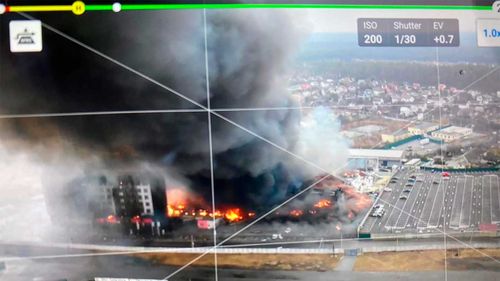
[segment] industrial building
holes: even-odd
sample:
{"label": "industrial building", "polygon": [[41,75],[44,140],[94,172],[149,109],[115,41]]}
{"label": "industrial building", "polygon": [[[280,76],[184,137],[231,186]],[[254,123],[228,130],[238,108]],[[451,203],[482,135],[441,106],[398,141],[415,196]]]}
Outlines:
{"label": "industrial building", "polygon": [[411,133],[407,131],[400,130],[393,133],[381,134],[382,141],[385,143],[392,143],[397,142],[406,138],[411,137]]}
{"label": "industrial building", "polygon": [[462,138],[472,134],[472,132],[473,132],[471,128],[452,126],[451,126],[433,132],[432,131],[431,136],[436,139],[441,140],[445,142],[451,142]]}
{"label": "industrial building", "polygon": [[348,167],[351,168],[366,169],[370,168],[375,169],[382,167],[391,167],[395,165],[398,166],[402,165],[404,151],[402,150],[373,149],[349,149],[348,163]]}
{"label": "industrial building", "polygon": [[423,135],[436,130],[439,129],[439,124],[430,122],[422,122],[408,127],[408,132],[409,132],[413,135]]}

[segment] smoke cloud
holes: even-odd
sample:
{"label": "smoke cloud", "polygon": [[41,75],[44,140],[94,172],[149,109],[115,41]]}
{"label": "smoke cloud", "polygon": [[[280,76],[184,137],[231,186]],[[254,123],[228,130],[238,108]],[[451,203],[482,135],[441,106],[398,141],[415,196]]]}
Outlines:
{"label": "smoke cloud", "polygon": [[[1,119],[6,134],[17,142],[15,154],[1,154],[2,160],[25,159],[22,165],[1,170],[1,176],[9,175],[13,182],[24,177],[16,173],[30,171],[33,182],[23,184],[45,190],[50,205],[57,205],[62,188],[76,178],[97,174],[113,173],[122,169],[162,171],[167,185],[186,186],[204,196],[209,196],[210,176],[207,113],[144,114],[14,119]],[[39,54],[12,54],[2,45],[0,61],[5,74],[1,76],[0,113],[5,114],[188,108],[196,107],[149,82],[49,31],[44,30],[44,51]],[[211,108],[238,108],[298,106],[286,90],[289,72],[296,52],[307,34],[304,22],[284,11],[209,11],[207,15],[208,55]],[[117,15],[91,14],[78,17],[43,15],[41,20],[195,100],[206,105],[203,23],[201,11],[177,11],[173,12],[124,13]],[[268,206],[281,201],[306,181],[323,172],[300,161],[219,118],[213,116],[213,146],[217,203],[237,203],[255,208]],[[325,109],[320,109],[303,116],[300,111],[289,110],[275,111],[227,112],[223,114],[235,122],[329,171],[341,167],[345,162],[347,145],[339,135],[339,125],[333,113]],[[4,28],[9,20],[20,16],[8,14],[2,24]]]}

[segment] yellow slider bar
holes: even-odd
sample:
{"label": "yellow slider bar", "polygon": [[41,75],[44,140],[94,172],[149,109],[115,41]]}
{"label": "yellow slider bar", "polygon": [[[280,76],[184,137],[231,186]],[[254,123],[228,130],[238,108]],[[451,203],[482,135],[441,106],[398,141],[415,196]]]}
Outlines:
{"label": "yellow slider bar", "polygon": [[72,5],[38,5],[36,6],[9,6],[8,9],[9,12],[41,12],[60,11],[71,11],[73,10]]}
{"label": "yellow slider bar", "polygon": [[71,5],[38,5],[16,6],[9,6],[5,7],[7,12],[47,12],[68,11],[72,11],[74,14],[79,15],[83,14],[85,11],[85,4],[81,1],[76,1]]}

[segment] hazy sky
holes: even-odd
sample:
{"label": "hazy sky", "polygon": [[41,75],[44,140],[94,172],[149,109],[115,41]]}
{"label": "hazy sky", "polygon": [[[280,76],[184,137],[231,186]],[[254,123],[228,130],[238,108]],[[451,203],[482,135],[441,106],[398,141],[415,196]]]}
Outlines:
{"label": "hazy sky", "polygon": [[[498,14],[495,14],[491,11],[469,11],[415,10],[362,10],[358,9],[354,10],[324,9],[310,9],[306,10],[292,10],[291,13],[296,15],[298,19],[307,19],[304,22],[306,28],[311,29],[315,32],[357,32],[357,18],[364,18],[368,17],[377,18],[458,18],[461,32],[470,32],[475,31],[475,23],[477,18],[498,18]],[[306,11],[305,16],[303,11]]]}

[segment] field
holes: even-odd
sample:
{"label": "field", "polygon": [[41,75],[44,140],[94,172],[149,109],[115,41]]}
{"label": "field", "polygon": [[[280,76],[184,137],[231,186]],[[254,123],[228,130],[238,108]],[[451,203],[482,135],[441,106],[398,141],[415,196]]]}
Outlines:
{"label": "field", "polygon": [[[383,272],[422,271],[444,271],[445,259],[445,252],[442,250],[428,250],[425,251],[391,252],[371,253],[367,253],[357,257],[354,267],[354,271]],[[498,263],[476,251],[472,249],[462,249],[458,250],[448,250],[446,254],[447,270],[453,270],[457,271],[466,270],[485,270],[500,271]],[[480,249],[478,250],[498,260],[500,259],[500,249]]]}
{"label": "field", "polygon": [[[218,266],[226,268],[255,269],[293,270],[314,271],[334,270],[341,256],[334,256],[327,254],[217,254],[217,260]],[[199,254],[145,253],[133,255],[142,258],[162,264],[171,265],[182,266],[199,256]],[[192,264],[196,266],[214,267],[214,254],[208,254]]]}
{"label": "field", "polygon": [[[393,252],[365,253],[357,257],[352,271],[365,272],[398,272],[421,271],[443,271],[445,262],[447,260],[447,270],[457,271],[472,270],[500,271],[497,261],[500,259],[500,249],[454,249],[446,251],[446,258],[444,250],[409,251]],[[218,266],[222,268],[255,269],[304,271],[334,271],[341,258],[341,255],[334,256],[326,254],[217,254]],[[142,253],[133,255],[160,264],[182,266],[198,256],[198,254],[147,253]],[[192,264],[193,266],[210,267],[214,266],[214,258],[213,254],[208,254]]]}

